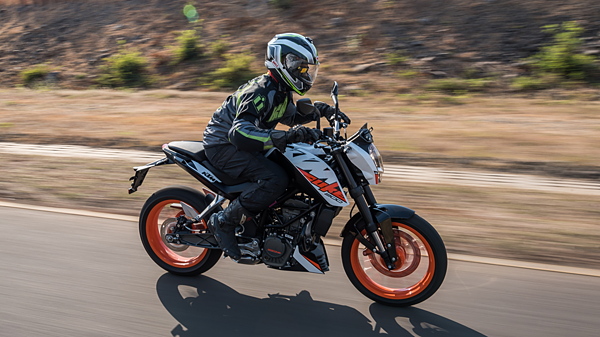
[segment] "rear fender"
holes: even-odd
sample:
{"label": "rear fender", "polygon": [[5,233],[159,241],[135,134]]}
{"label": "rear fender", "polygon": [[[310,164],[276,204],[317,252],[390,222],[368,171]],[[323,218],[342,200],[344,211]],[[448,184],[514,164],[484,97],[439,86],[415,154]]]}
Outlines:
{"label": "rear fender", "polygon": [[136,192],[139,186],[141,186],[150,168],[157,166],[175,163],[169,158],[166,157],[145,165],[144,166],[134,167],[135,175],[128,180],[132,181],[131,186],[129,189],[129,194]]}

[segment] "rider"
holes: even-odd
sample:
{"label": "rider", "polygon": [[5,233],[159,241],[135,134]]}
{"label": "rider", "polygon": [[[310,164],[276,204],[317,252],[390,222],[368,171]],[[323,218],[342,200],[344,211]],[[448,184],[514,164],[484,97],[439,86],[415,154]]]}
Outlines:
{"label": "rider", "polygon": [[[268,43],[265,63],[268,72],[249,81],[228,97],[213,115],[204,132],[203,142],[207,158],[213,166],[234,178],[241,178],[253,183],[251,187],[242,192],[240,196],[231,202],[227,208],[211,216],[208,222],[208,226],[215,236],[225,254],[236,260],[242,257],[235,236],[235,228],[274,202],[285,190],[288,184],[288,177],[284,169],[264,156],[264,151],[274,147],[284,152],[286,144],[298,142],[313,142],[321,138],[321,131],[300,125],[317,120],[321,115],[331,120],[335,113],[335,109],[324,102],[314,102],[317,111],[305,114],[297,110],[293,102],[293,92],[302,96],[311,88],[316,78],[319,64],[317,51],[311,39],[300,34],[288,33],[277,35]],[[288,131],[273,130],[279,122],[291,127]],[[339,111],[339,116],[347,123],[351,123],[346,115]]]}

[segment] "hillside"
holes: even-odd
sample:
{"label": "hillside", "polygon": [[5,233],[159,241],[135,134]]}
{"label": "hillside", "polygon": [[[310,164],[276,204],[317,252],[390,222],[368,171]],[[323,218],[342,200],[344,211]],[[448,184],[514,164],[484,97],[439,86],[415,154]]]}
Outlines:
{"label": "hillside", "polygon": [[[94,84],[105,58],[118,52],[121,44],[139,51],[150,60],[151,70],[157,79],[151,86],[184,89],[197,89],[201,75],[219,66],[220,60],[206,57],[174,66],[166,64],[164,60],[180,31],[198,27],[201,42],[206,48],[216,41],[226,42],[229,52],[249,52],[256,57],[252,68],[261,73],[266,42],[276,33],[297,32],[313,37],[319,49],[322,66],[317,88],[323,90],[330,87],[331,80],[336,79],[355,90],[402,92],[410,91],[414,81],[397,75],[399,68],[410,69],[420,79],[462,76],[466,73],[481,77],[492,73],[499,79],[514,77],[522,73],[521,60],[551,41],[551,36],[541,31],[542,26],[576,20],[584,29],[584,52],[592,55],[600,53],[600,3],[596,0],[534,0],[526,2],[518,0],[363,0],[350,1],[330,0],[321,1],[306,0],[299,4],[284,0],[218,1],[141,0],[0,0],[0,87],[13,87],[20,83],[19,73],[37,64],[47,63],[53,71],[51,79],[57,86],[64,88],[85,88]],[[194,24],[188,22],[182,11],[186,3],[195,3],[201,21]],[[392,53],[405,56],[399,65],[391,66],[384,55]],[[288,9],[281,9],[283,3],[292,3]]]}

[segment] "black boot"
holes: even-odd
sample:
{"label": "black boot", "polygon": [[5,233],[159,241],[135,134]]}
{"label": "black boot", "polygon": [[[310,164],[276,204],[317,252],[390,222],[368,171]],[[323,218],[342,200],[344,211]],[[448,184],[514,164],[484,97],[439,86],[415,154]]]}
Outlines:
{"label": "black boot", "polygon": [[238,224],[243,224],[250,215],[250,214],[235,198],[226,209],[211,216],[208,222],[208,226],[214,235],[224,253],[235,260],[239,260],[241,257],[241,253],[235,235],[235,229]]}

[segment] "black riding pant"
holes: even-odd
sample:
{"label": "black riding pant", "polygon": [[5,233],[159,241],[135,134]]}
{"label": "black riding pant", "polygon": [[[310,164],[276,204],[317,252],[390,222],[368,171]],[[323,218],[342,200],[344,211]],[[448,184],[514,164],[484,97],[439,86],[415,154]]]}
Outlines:
{"label": "black riding pant", "polygon": [[204,149],[208,159],[213,166],[227,174],[233,178],[242,178],[253,183],[253,186],[242,192],[238,199],[242,206],[250,212],[257,213],[269,206],[284,192],[288,184],[288,176],[283,168],[265,157],[260,153],[252,153],[244,151],[240,151],[233,145],[220,145]]}

